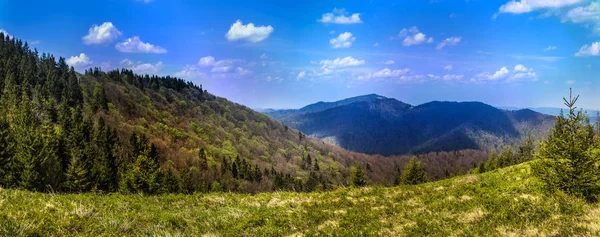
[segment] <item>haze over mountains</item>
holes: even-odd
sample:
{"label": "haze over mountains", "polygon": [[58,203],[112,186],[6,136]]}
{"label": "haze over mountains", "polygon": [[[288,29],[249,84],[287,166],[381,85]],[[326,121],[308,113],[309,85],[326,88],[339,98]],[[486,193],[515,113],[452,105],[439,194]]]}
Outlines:
{"label": "haze over mountains", "polygon": [[545,134],[555,121],[553,116],[543,114],[527,109],[512,111],[503,110],[480,102],[449,102],[435,101],[415,106],[390,98],[374,94],[345,99],[334,102],[319,102],[296,110],[292,109],[266,112],[266,114],[309,135],[350,150],[364,153],[385,155],[459,150],[464,149],[488,149],[516,143],[529,134],[535,137]]}

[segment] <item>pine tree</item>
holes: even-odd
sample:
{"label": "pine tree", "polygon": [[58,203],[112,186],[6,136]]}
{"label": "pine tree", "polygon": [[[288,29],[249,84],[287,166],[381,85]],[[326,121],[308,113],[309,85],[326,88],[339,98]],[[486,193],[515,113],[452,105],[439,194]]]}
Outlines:
{"label": "pine tree", "polygon": [[412,157],[408,164],[405,167],[403,172],[402,173],[402,184],[412,185],[426,182],[429,180],[425,171],[421,166],[421,162],[417,161],[416,157]]}
{"label": "pine tree", "polygon": [[598,166],[600,159],[600,146],[598,141],[594,139],[594,132],[593,127],[589,122],[589,120],[581,110],[577,111],[575,104],[580,96],[572,97],[572,91],[571,91],[569,99],[563,98],[568,109],[568,115],[565,116],[562,114],[556,118],[555,125],[550,134],[547,140],[541,143],[539,150],[534,156],[539,160],[531,165],[535,175],[543,181],[548,189],[556,189],[564,191],[565,193],[587,198],[592,200],[599,190],[600,170]]}

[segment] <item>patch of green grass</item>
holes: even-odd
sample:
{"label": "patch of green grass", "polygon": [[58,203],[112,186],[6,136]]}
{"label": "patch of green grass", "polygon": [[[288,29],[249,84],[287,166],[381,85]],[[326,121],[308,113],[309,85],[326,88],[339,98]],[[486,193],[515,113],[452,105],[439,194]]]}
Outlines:
{"label": "patch of green grass", "polygon": [[482,174],[461,176],[450,179],[415,186],[348,188],[327,192],[304,193],[280,192],[253,195],[222,193],[211,194],[150,196],[111,194],[107,195],[87,194],[63,194],[57,195],[5,189],[0,190],[0,236],[87,235],[91,236],[104,235],[126,236],[130,235],[245,236],[331,235],[348,236],[378,235],[393,236],[481,236],[498,235],[529,236],[557,236],[580,235],[596,236],[600,234],[600,206],[558,193],[549,195],[542,191],[539,181],[531,175],[529,164],[523,164]]}

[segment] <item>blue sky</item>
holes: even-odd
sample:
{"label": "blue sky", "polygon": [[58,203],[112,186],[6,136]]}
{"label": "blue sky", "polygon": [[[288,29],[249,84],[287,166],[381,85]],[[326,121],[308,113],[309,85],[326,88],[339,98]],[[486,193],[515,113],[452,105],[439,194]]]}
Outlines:
{"label": "blue sky", "polygon": [[126,67],[140,73],[178,76],[202,85],[212,93],[254,108],[296,108],[318,101],[332,101],[359,95],[375,93],[394,98],[414,105],[434,100],[463,101],[480,101],[497,106],[538,107],[548,106],[559,107],[570,86],[581,96],[580,107],[600,109],[600,2],[584,0],[515,0],[467,0],[379,1],[181,1],[151,0],[87,1],[4,1],[0,2],[0,30],[26,41],[41,51],[64,57],[79,71],[94,65],[106,69]]}

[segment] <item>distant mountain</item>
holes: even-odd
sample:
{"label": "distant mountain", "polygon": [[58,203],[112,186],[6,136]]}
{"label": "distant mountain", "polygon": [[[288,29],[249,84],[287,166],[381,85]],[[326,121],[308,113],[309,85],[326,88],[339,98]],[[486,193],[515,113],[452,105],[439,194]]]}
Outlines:
{"label": "distant mountain", "polygon": [[[566,112],[565,110],[567,110],[565,108],[545,107],[538,107],[534,108],[526,108],[537,112],[549,115],[557,116],[559,115],[561,111]],[[587,113],[588,117],[593,118],[595,118],[600,111],[599,110],[585,109],[584,107],[583,111]],[[499,107],[500,109],[511,110],[517,110],[522,109],[524,108],[512,107]]]}
{"label": "distant mountain", "polygon": [[321,111],[332,108],[349,104],[357,102],[366,101],[364,102],[375,101],[381,99],[388,99],[382,96],[374,94],[370,94],[368,95],[358,96],[334,102],[323,102],[321,101],[304,107],[299,109],[286,109],[270,111],[258,111],[267,114],[271,117],[280,120],[287,117],[301,113],[312,113]]}
{"label": "distant mountain", "polygon": [[527,133],[537,136],[545,134],[552,125],[554,120],[553,116],[546,115],[527,109],[512,111],[502,110],[480,102],[449,102],[435,101],[416,106],[410,105],[394,99],[372,94],[347,99],[335,102],[321,102],[307,106],[297,110],[278,111],[267,114],[304,133],[350,150],[371,154],[379,154],[384,155],[446,151],[465,149],[487,149],[517,142]]}

